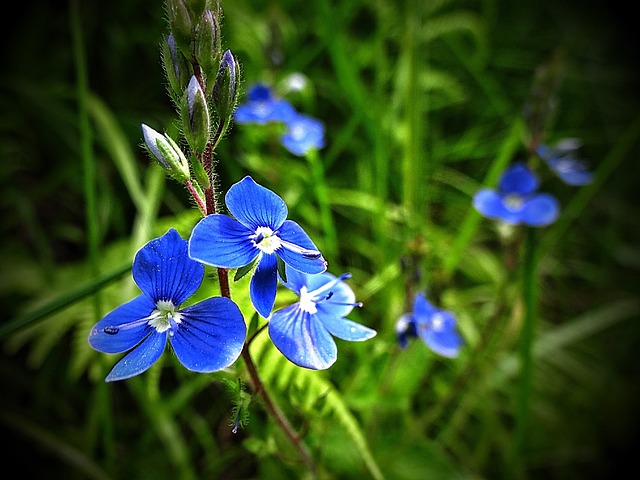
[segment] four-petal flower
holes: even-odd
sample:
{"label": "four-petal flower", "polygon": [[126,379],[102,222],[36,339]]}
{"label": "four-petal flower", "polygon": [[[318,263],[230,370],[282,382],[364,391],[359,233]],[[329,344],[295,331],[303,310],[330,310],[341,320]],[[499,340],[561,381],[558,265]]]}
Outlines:
{"label": "four-petal flower", "polygon": [[240,355],[246,334],[246,328],[242,314],[234,302],[225,297],[212,297],[180,310],[180,305],[197,291],[204,277],[204,266],[188,257],[187,250],[187,241],[182,239],[176,230],[170,229],[166,234],[147,243],[135,255],[132,270],[132,277],[143,293],[110,312],[92,328],[88,341],[93,348],[104,353],[121,353],[132,350],[118,362],[107,376],[106,381],[122,380],[143,373],[156,362],[164,350],[168,339],[178,359],[187,369],[197,372],[213,372],[230,366]]}
{"label": "four-petal flower", "polygon": [[364,341],[376,335],[376,331],[345,318],[352,310],[354,306],[362,306],[355,299],[355,295],[350,287],[343,281],[350,277],[348,273],[337,277],[327,272],[321,274],[311,275],[291,270],[287,274],[285,286],[299,295],[299,302],[274,312],[269,322],[269,334],[273,343],[284,356],[296,365],[314,370],[325,369],[331,366],[337,359],[337,349],[333,336],[348,341]]}
{"label": "four-petal flower", "polygon": [[420,337],[429,348],[440,355],[451,358],[456,357],[462,344],[462,339],[456,330],[456,320],[452,313],[433,306],[426,298],[424,294],[420,293],[415,296],[413,312],[403,314],[396,323],[396,333],[398,341],[401,347],[405,347],[409,338]]}
{"label": "four-petal flower", "polygon": [[263,84],[255,84],[248,92],[248,98],[247,102],[237,107],[234,114],[234,118],[237,123],[247,123],[266,124],[270,122],[286,122],[290,118],[296,114],[293,106],[287,101],[274,96],[270,88]]}
{"label": "four-petal flower", "polygon": [[283,146],[292,153],[298,156],[304,156],[310,149],[319,149],[325,147],[325,142],[324,135],[325,129],[324,125],[321,121],[309,116],[301,114],[296,114],[287,121],[287,131],[282,135],[281,140]]}
{"label": "four-petal flower", "polygon": [[525,224],[538,227],[547,225],[555,221],[559,213],[559,204],[555,197],[546,193],[537,193],[538,179],[524,163],[517,162],[505,171],[501,179],[497,190],[483,189],[476,193],[473,199],[473,206],[483,215],[492,219],[498,219],[510,224]]}
{"label": "four-petal flower", "polygon": [[274,305],[278,280],[277,272],[279,259],[292,269],[311,274],[323,273],[326,269],[326,262],[314,244],[302,228],[295,222],[287,219],[288,210],[286,204],[277,194],[258,184],[251,177],[247,176],[243,179],[230,187],[225,197],[226,206],[234,218],[221,214],[212,214],[200,220],[193,230],[189,242],[189,254],[193,259],[215,267],[236,268],[257,264],[250,286],[250,297],[254,307],[265,318],[269,316]]}

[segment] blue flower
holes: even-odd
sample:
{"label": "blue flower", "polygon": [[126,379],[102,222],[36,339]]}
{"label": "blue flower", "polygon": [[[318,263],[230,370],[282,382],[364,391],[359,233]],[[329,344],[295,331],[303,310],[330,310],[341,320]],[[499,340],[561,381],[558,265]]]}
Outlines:
{"label": "blue flower", "polygon": [[559,214],[559,204],[555,197],[546,193],[537,193],[538,180],[524,163],[517,162],[505,171],[501,179],[497,190],[485,189],[480,190],[474,197],[473,202],[474,207],[483,215],[488,218],[501,220],[509,224],[525,224],[538,227],[547,225],[555,221]]}
{"label": "blue flower", "polygon": [[404,314],[399,319],[396,324],[396,333],[399,344],[402,348],[406,347],[408,339],[420,337],[429,348],[440,355],[451,358],[456,357],[463,342],[461,337],[456,330],[456,320],[452,313],[437,308],[430,303],[423,293],[418,293],[414,301],[413,312]]}
{"label": "blue flower", "polygon": [[267,86],[263,84],[256,84],[248,91],[248,99],[246,103],[238,106],[235,111],[234,118],[237,123],[248,123],[265,124],[271,122],[286,122],[296,114],[294,107],[288,102],[273,95],[271,89]]}
{"label": "blue flower", "polygon": [[225,197],[227,208],[234,218],[220,214],[210,215],[200,220],[193,230],[189,242],[189,253],[191,258],[216,267],[235,268],[257,265],[250,284],[250,297],[256,310],[265,318],[269,316],[274,305],[278,280],[277,276],[278,262],[282,262],[292,269],[311,274],[323,273],[326,269],[326,262],[314,244],[302,228],[292,220],[287,220],[288,209],[285,203],[278,195],[255,182],[249,175],[231,187]]}
{"label": "blue flower", "polygon": [[140,249],[135,256],[132,269],[132,277],[143,293],[110,312],[92,328],[88,341],[93,348],[104,353],[121,353],[132,350],[118,362],[107,376],[106,381],[122,380],[143,373],[156,362],[164,350],[168,339],[178,359],[187,369],[197,372],[213,372],[227,367],[233,363],[241,353],[246,333],[246,327],[240,309],[230,300],[223,297],[212,297],[180,310],[180,305],[197,291],[204,277],[204,266],[188,257],[187,250],[187,241],[182,239],[176,230],[170,229],[165,235],[149,242]]}
{"label": "blue flower", "polygon": [[325,141],[324,137],[325,129],[324,125],[321,121],[306,115],[298,114],[288,119],[286,123],[288,129],[281,138],[282,145],[292,153],[299,156],[304,156],[310,149],[319,149],[325,147]]}
{"label": "blue flower", "polygon": [[285,286],[299,295],[299,302],[274,312],[269,322],[269,335],[274,344],[285,357],[298,366],[316,370],[329,368],[337,360],[337,349],[333,336],[349,341],[364,341],[376,335],[376,331],[345,318],[352,310],[354,306],[361,306],[360,302],[355,302],[355,295],[350,287],[343,281],[351,277],[348,273],[337,277],[327,272],[315,275],[310,275],[295,271],[288,271]]}
{"label": "blue flower", "polygon": [[578,186],[589,184],[593,181],[593,174],[588,168],[587,163],[576,157],[576,153],[582,144],[578,139],[570,138],[559,140],[553,147],[541,143],[537,148],[536,152],[540,158],[544,160],[547,164],[567,185]]}

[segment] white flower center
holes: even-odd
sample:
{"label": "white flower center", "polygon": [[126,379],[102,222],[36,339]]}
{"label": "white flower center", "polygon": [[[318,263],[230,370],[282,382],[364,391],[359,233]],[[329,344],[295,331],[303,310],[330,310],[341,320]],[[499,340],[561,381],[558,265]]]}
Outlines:
{"label": "white flower center", "polygon": [[317,313],[317,309],[314,292],[308,292],[307,286],[302,286],[300,290],[300,294],[299,307],[302,311],[312,314]]}
{"label": "white flower center", "polygon": [[301,141],[304,138],[305,134],[305,130],[304,126],[300,124],[297,124],[292,127],[291,128],[290,133],[293,138],[297,141]]}
{"label": "white flower center", "polygon": [[[170,329],[175,329],[182,320],[182,315],[176,310],[176,306],[170,301],[159,300],[156,305],[156,308],[149,317],[148,324],[156,329],[159,334]],[[173,331],[169,333],[173,334]]]}
{"label": "white flower center", "polygon": [[523,198],[517,194],[509,194],[504,198],[504,203],[507,209],[511,211],[517,211],[521,209],[524,202]]}
{"label": "white flower center", "polygon": [[257,247],[263,252],[268,254],[272,254],[276,250],[282,245],[280,238],[268,227],[258,227],[252,240]]}
{"label": "white flower center", "polygon": [[431,328],[435,331],[439,331],[443,330],[445,324],[445,320],[444,316],[440,313],[435,313],[431,318]]}

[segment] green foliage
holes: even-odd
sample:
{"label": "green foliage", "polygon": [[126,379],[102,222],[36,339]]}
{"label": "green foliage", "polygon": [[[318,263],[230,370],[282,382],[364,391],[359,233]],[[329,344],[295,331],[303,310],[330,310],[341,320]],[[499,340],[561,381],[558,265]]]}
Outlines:
{"label": "green foliage", "polygon": [[[325,122],[328,145],[306,160],[288,154],[279,143],[280,126],[231,125],[215,150],[217,206],[229,186],[247,173],[280,195],[326,257],[332,273],[352,272],[350,283],[363,305],[348,317],[379,332],[365,343],[338,341],[339,359],[327,372],[304,370],[288,362],[270,342],[265,321],[255,314],[248,295],[249,267],[230,272],[231,294],[247,321],[252,353],[262,380],[301,435],[323,479],[608,478],[616,475],[638,427],[638,284],[640,223],[635,216],[640,132],[636,70],[626,29],[609,9],[584,2],[515,4],[507,2],[316,0],[303,7],[295,0],[219,2],[224,14],[213,21],[240,65],[239,104],[252,82],[266,81],[301,110]],[[86,343],[90,327],[103,315],[139,293],[127,270],[138,247],[174,226],[185,239],[201,215],[180,183],[165,181],[165,173],[142,149],[141,122],[179,138],[181,126],[172,120],[188,78],[163,77],[172,55],[164,44],[167,19],[181,27],[179,64],[188,66],[192,12],[218,2],[155,2],[115,1],[108,8],[77,1],[69,12],[38,1],[22,6],[10,36],[0,83],[2,205],[3,209],[0,290],[5,304],[0,370],[5,388],[0,418],[10,459],[28,478],[312,478],[250,384],[242,360],[226,371],[203,375],[185,371],[171,352],[143,376],[107,385],[102,380],[120,356],[99,355]],[[527,158],[531,129],[523,113],[542,68],[552,64],[563,72],[541,111],[545,142],[571,136],[584,139],[583,155],[597,173],[594,184],[569,188],[538,164],[543,187],[561,201],[562,214],[556,223],[537,232],[531,264],[522,253],[526,235],[481,217],[471,206],[471,197],[482,186],[493,186],[509,162]],[[395,339],[395,320],[410,309],[414,292],[426,290],[435,303],[455,314],[465,344],[457,359],[439,357],[418,340],[401,350]],[[205,282],[190,302],[220,293],[215,269],[207,268]],[[283,87],[298,72],[309,82],[302,92]],[[292,291],[280,289],[275,309],[297,301]],[[213,30],[202,38],[202,49],[221,49]],[[529,346],[520,334],[530,320]]]}

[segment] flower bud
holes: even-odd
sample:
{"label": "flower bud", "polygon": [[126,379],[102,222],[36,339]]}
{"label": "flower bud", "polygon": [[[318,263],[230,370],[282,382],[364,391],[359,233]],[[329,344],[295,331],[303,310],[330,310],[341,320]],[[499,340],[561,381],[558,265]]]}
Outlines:
{"label": "flower bud", "polygon": [[210,128],[210,121],[206,98],[200,84],[195,76],[192,76],[183,97],[181,108],[181,114],[184,133],[188,143],[194,152],[201,153],[205,148],[209,140]]}
{"label": "flower bud", "polygon": [[200,17],[200,16],[204,10],[206,5],[206,0],[186,0],[186,4],[193,14],[195,19],[196,18]]}
{"label": "flower bud", "polygon": [[185,0],[166,0],[167,12],[168,20],[170,28],[175,38],[176,43],[180,49],[187,57],[191,57],[191,44],[193,27],[189,9],[185,3]]}
{"label": "flower bud", "polygon": [[216,79],[213,91],[213,104],[217,114],[221,122],[227,123],[230,119],[236,104],[237,99],[239,76],[239,65],[230,50],[226,50],[223,55]]}
{"label": "flower bud", "polygon": [[153,129],[142,123],[143,133],[145,144],[149,152],[158,162],[172,177],[181,182],[190,179],[190,173],[187,161],[183,153],[177,144],[167,135],[162,135]]}
{"label": "flower bud", "polygon": [[164,65],[165,73],[172,91],[172,96],[179,98],[188,82],[190,75],[189,65],[187,59],[177,47],[173,34],[169,34],[162,43],[162,57]]}
{"label": "flower bud", "polygon": [[221,48],[220,27],[217,15],[212,10],[205,10],[201,18],[196,35],[195,56],[202,69],[207,76],[215,74],[215,63],[220,54]]}
{"label": "flower bud", "polygon": [[209,177],[202,163],[197,157],[193,156],[191,158],[191,164],[194,175],[197,182],[202,188],[204,190],[208,189],[211,185]]}

